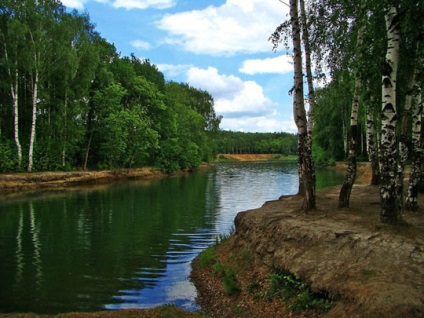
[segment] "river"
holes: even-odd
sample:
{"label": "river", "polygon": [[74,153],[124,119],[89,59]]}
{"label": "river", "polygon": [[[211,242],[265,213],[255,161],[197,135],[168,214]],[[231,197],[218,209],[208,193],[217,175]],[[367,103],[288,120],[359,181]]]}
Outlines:
{"label": "river", "polygon": [[[94,311],[108,309],[137,308],[148,308],[165,304],[172,304],[190,310],[198,309],[195,301],[196,291],[189,279],[191,261],[204,249],[215,242],[217,236],[231,231],[235,215],[241,211],[259,207],[266,201],[297,192],[297,164],[284,162],[266,162],[244,163],[218,163],[211,169],[187,175],[156,180],[120,182],[107,185],[84,187],[63,192],[51,191],[35,192],[12,199],[0,201],[0,312],[31,312],[45,314],[75,311]],[[317,175],[317,188],[342,183],[343,175],[331,170],[318,170]]]}

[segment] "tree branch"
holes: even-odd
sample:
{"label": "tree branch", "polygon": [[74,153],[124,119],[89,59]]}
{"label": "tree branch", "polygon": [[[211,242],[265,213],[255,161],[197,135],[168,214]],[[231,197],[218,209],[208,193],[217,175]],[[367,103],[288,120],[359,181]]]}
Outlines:
{"label": "tree branch", "polygon": [[289,7],[290,7],[289,4],[281,0],[278,0],[279,2]]}

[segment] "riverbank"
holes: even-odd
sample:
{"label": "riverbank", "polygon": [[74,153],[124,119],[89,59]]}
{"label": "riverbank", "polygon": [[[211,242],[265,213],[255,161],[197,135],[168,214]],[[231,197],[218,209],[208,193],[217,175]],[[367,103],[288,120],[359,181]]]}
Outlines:
{"label": "riverbank", "polygon": [[297,156],[289,155],[291,156],[285,156],[278,154],[219,154],[216,159],[217,162],[224,161],[224,162],[229,161],[284,161],[295,161],[297,160]]}
{"label": "riverbank", "polygon": [[[268,300],[263,297],[271,288],[270,275],[279,272],[296,274],[311,287],[312,291],[325,295],[332,301],[331,309],[322,317],[424,317],[424,222],[422,211],[416,213],[404,212],[405,224],[395,227],[381,224],[379,220],[379,188],[374,186],[356,184],[352,190],[350,209],[337,209],[337,202],[340,185],[319,191],[317,195],[317,209],[308,214],[299,211],[303,199],[299,196],[288,196],[264,204],[261,208],[239,213],[235,220],[235,235],[215,248],[216,257],[222,266],[234,269],[236,276],[235,283],[240,292],[237,296],[228,296],[221,278],[215,274],[213,269],[199,265],[199,258],[194,262],[192,278],[199,291],[199,303],[211,317],[310,317],[318,314],[313,311],[298,313],[290,312],[289,307],[279,298]],[[424,203],[420,197],[420,207]]]}

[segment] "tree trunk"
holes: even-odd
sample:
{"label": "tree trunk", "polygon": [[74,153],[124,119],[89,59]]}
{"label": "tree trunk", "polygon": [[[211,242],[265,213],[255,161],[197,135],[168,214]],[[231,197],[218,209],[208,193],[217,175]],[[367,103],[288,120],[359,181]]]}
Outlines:
{"label": "tree trunk", "polygon": [[16,66],[15,73],[15,79],[14,84],[11,84],[11,92],[13,103],[14,125],[14,135],[15,143],[17,148],[18,162],[19,169],[21,168],[22,158],[22,149],[19,138],[19,121],[18,100],[18,89],[19,85],[18,80],[18,70]]}
{"label": "tree trunk", "polygon": [[408,137],[408,132],[410,116],[411,108],[412,107],[413,91],[415,83],[415,68],[410,74],[408,81],[408,86],[405,99],[405,103],[403,112],[401,120],[400,135],[399,142],[399,155],[397,183],[398,189],[398,196],[400,197],[400,201],[403,202],[403,191],[404,169],[409,156]]}
{"label": "tree trunk", "polygon": [[375,125],[374,114],[372,108],[374,104],[374,99],[375,98],[371,97],[371,105],[367,109],[367,150],[372,170],[372,174],[371,185],[378,185],[380,177],[379,168],[378,155],[378,151],[377,147],[378,143],[376,140]]}
{"label": "tree trunk", "polygon": [[300,31],[298,11],[298,4],[297,0],[290,0],[290,13],[292,30],[293,48],[294,76],[294,85],[293,92],[294,96],[293,103],[293,112],[296,125],[298,129],[298,145],[299,165],[301,186],[304,192],[304,198],[303,209],[307,211],[315,208],[315,182],[314,182],[311,169],[312,165],[312,159],[311,159],[307,144],[307,124],[306,113],[304,105],[303,80],[302,65],[302,57]]}
{"label": "tree trunk", "polygon": [[[19,169],[21,168],[22,158],[22,147],[20,143],[19,136],[19,117],[18,106],[19,90],[18,92],[19,86],[19,73],[18,69],[17,60],[15,60],[14,67],[14,74],[12,75],[11,67],[8,65],[7,72],[10,79],[10,91],[12,98],[12,102],[14,121],[14,136],[15,144],[17,148],[18,162]],[[6,44],[6,40],[3,35],[4,47],[4,53],[5,58],[8,63],[10,62],[8,56],[8,47]]]}
{"label": "tree trunk", "polygon": [[305,4],[303,0],[299,0],[301,16],[302,20],[302,38],[304,46],[305,52],[305,59],[306,73],[308,88],[308,105],[309,103],[307,126],[307,139],[306,144],[308,148],[308,156],[310,159],[310,171],[312,175],[314,187],[316,182],[315,167],[312,158],[312,138],[314,123],[314,115],[315,95],[313,83],[313,79],[311,57],[311,52],[309,40],[309,34],[306,15]]}
{"label": "tree trunk", "polygon": [[38,83],[38,71],[36,68],[35,72],[34,77],[32,97],[32,121],[31,125],[30,142],[29,146],[28,163],[28,172],[31,172],[33,168],[33,161],[34,145],[36,130],[37,109],[37,105]]}
{"label": "tree trunk", "polygon": [[421,131],[422,129],[422,112],[423,108],[421,90],[420,88],[416,97],[416,101],[414,104],[413,118],[412,129],[412,148],[413,152],[410,176],[409,183],[405,205],[405,209],[411,211],[418,211],[418,184],[422,173],[421,169],[423,161],[423,155],[424,153],[422,135]]}
{"label": "tree trunk", "polygon": [[[357,149],[358,123],[359,99],[360,90],[362,85],[359,73],[357,70],[355,73],[355,84],[354,93],[351,110],[350,127],[350,136],[348,154],[348,165],[344,181],[340,191],[339,198],[339,208],[348,208],[350,199],[351,191],[356,177],[357,165]],[[358,31],[357,40],[357,46],[359,49],[362,45],[363,39],[362,40],[363,29],[362,25]],[[359,53],[359,58],[361,57]]]}
{"label": "tree trunk", "polygon": [[396,7],[391,7],[385,16],[387,33],[387,41],[388,43],[386,56],[382,71],[382,124],[380,146],[380,166],[381,180],[380,184],[381,210],[380,218],[383,223],[395,224],[402,220],[401,209],[402,205],[398,193],[398,185],[397,170],[398,162],[397,158],[398,152],[396,141],[397,136],[396,131],[397,116],[396,97],[396,84],[399,54],[400,28]]}
{"label": "tree trunk", "polygon": [[67,90],[65,91],[64,110],[64,125],[63,130],[64,128],[63,136],[62,155],[62,167],[64,168],[66,164],[66,152],[67,134],[67,111],[68,99]]}

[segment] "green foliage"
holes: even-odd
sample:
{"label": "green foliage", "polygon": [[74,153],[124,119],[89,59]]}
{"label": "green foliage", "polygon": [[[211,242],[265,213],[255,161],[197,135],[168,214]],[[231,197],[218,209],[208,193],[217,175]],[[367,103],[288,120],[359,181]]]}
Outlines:
{"label": "green foliage", "polygon": [[295,312],[300,312],[310,310],[315,310],[319,313],[327,312],[330,309],[331,305],[328,299],[312,292],[307,284],[304,282],[296,275],[288,273],[276,274],[277,273],[270,275],[270,288],[262,294],[262,297],[270,300],[275,297],[281,297],[288,305],[289,309]]}
{"label": "green foliage", "polygon": [[335,165],[336,161],[333,155],[330,153],[326,151],[318,145],[317,144],[313,144],[313,149],[312,153],[314,162],[316,166],[328,166]]}
{"label": "green foliage", "polygon": [[231,296],[239,294],[241,290],[237,285],[237,281],[236,274],[235,270],[231,268],[227,268],[223,277],[224,286],[225,292],[226,290],[227,295]]}
{"label": "green foliage", "polygon": [[163,74],[148,60],[140,60],[134,56],[122,57],[116,52],[116,48],[97,33],[87,14],[81,14],[76,11],[67,12],[60,2],[51,1],[37,2],[25,0],[20,2],[8,1],[1,5],[0,34],[0,106],[1,158],[0,171],[18,171],[17,152],[13,150],[14,136],[12,89],[16,83],[19,89],[18,104],[19,114],[18,133],[22,147],[23,163],[27,161],[32,115],[32,87],[35,71],[39,77],[34,164],[35,170],[67,170],[79,168],[113,168],[149,165],[157,166],[167,172],[198,167],[202,161],[212,160],[216,153],[214,134],[218,131],[221,118],[215,114],[213,99],[209,93],[183,84],[167,82]]}
{"label": "green foliage", "polygon": [[219,261],[216,255],[215,244],[202,252],[198,257],[199,266],[203,268],[210,267],[213,274],[221,278],[223,282],[224,288],[227,294],[227,295],[231,296],[239,294],[241,290],[237,285],[236,269],[232,268],[225,265]]}
{"label": "green foliage", "polygon": [[3,172],[7,172],[16,171],[19,167],[19,163],[17,159],[16,152],[15,148],[11,142],[7,141],[1,141],[0,139],[0,171]]}
{"label": "green foliage", "polygon": [[218,152],[224,154],[239,154],[248,153],[253,154],[270,153],[281,154],[285,156],[292,155],[296,155],[297,149],[297,136],[293,134],[287,133],[248,133],[228,131],[219,131],[217,134],[217,142]]}
{"label": "green foliage", "polygon": [[203,268],[207,267],[217,262],[217,260],[215,252],[215,248],[214,246],[210,246],[201,253],[199,255],[199,265]]}

